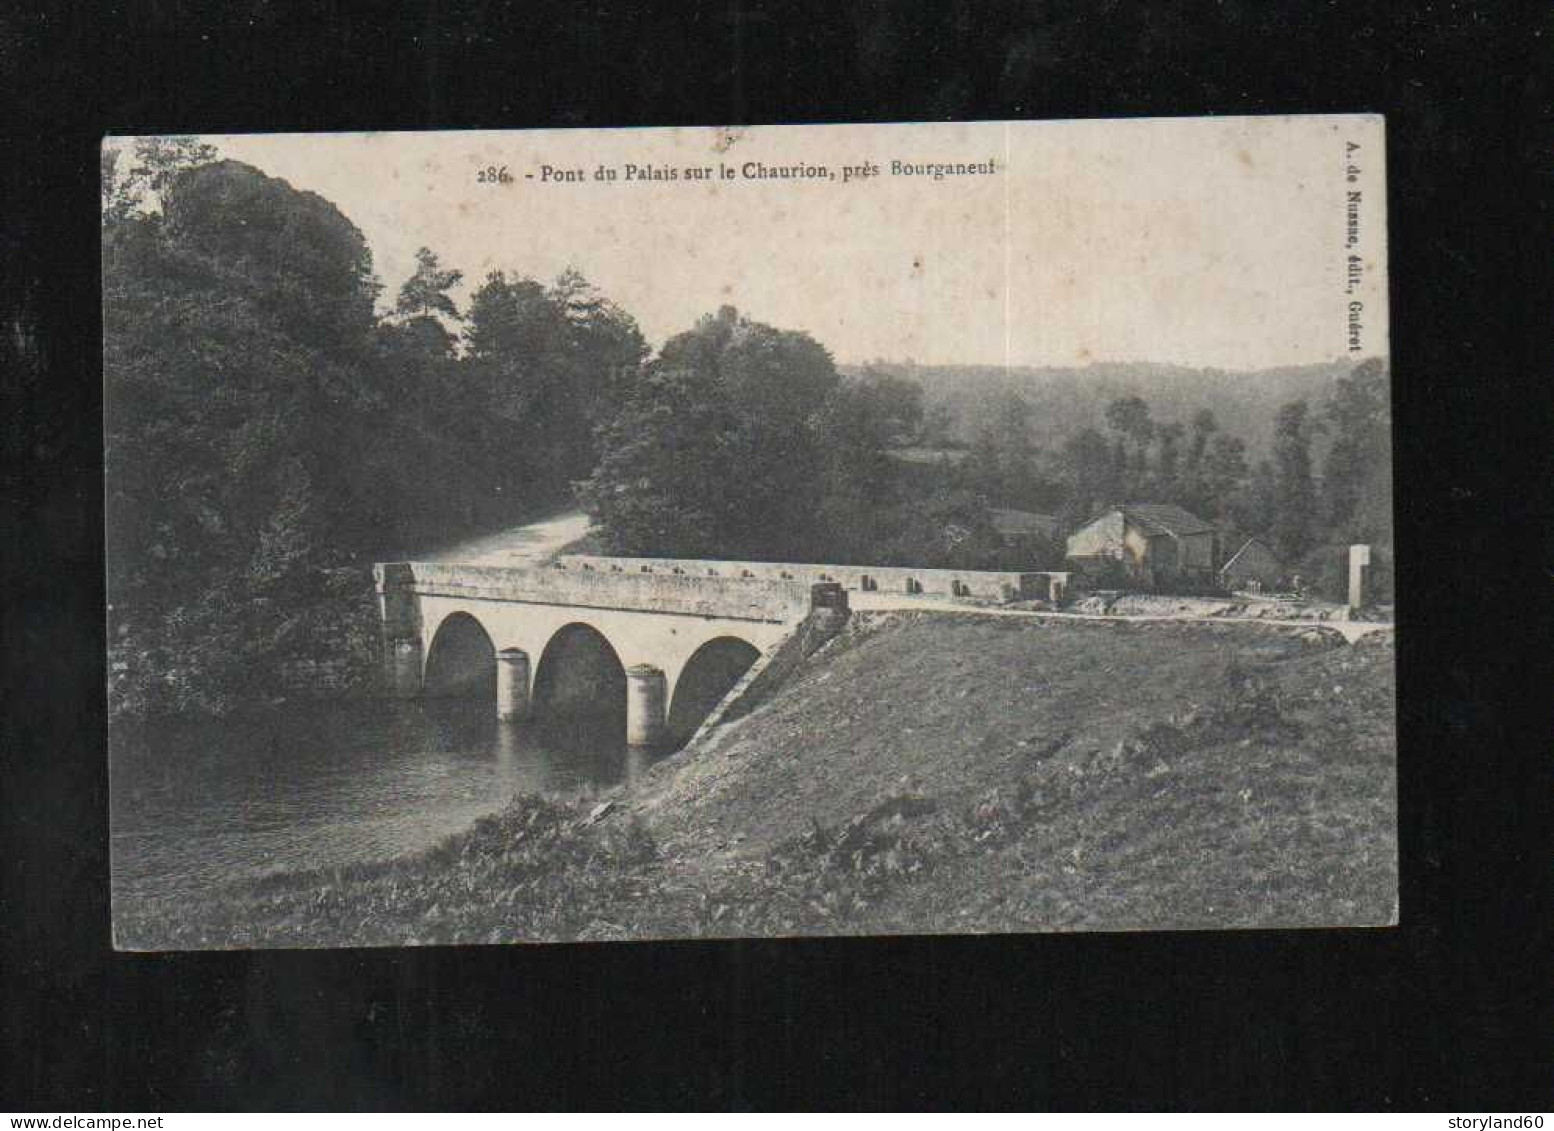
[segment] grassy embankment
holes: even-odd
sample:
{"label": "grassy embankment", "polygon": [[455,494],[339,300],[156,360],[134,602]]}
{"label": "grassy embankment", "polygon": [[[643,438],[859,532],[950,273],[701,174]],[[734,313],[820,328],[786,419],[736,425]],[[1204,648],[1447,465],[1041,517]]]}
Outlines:
{"label": "grassy embankment", "polygon": [[861,616],[768,703],[714,735],[714,741],[660,763],[603,817],[589,821],[597,800],[516,799],[505,812],[415,858],[323,873],[294,874],[233,888],[198,906],[145,906],[118,924],[122,944],[171,946],[345,945],[778,934],[1170,928],[1388,923],[1395,915],[1393,648],[1389,633],[1344,646],[1331,631],[1217,623],[1102,623],[917,613]]}

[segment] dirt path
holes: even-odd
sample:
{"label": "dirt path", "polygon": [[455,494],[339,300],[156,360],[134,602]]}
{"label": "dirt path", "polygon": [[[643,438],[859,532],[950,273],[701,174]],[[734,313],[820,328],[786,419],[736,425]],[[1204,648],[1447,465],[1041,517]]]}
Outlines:
{"label": "dirt path", "polygon": [[852,609],[872,611],[975,612],[980,615],[1020,618],[1060,619],[1093,622],[1126,622],[1139,623],[1184,622],[1263,625],[1294,628],[1327,628],[1338,632],[1349,644],[1375,632],[1392,631],[1396,626],[1390,623],[1357,621],[1282,619],[1204,615],[1190,613],[1127,614],[1101,614],[1000,608],[996,606],[965,606],[948,603],[941,598],[900,594],[850,593],[849,598]]}
{"label": "dirt path", "polygon": [[539,565],[554,556],[568,544],[584,536],[589,529],[590,519],[584,512],[574,510],[561,513],[539,521],[525,524],[459,542],[431,552],[417,555],[416,560],[520,567]]}

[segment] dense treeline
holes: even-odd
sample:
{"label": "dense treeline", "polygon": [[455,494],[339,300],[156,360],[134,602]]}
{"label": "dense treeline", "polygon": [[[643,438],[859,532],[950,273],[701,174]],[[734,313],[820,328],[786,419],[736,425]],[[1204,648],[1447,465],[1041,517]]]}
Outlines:
{"label": "dense treeline", "polygon": [[[1116,400],[1143,396],[1157,419],[1188,424],[1199,410],[1211,405],[1220,430],[1244,440],[1252,463],[1272,453],[1275,414],[1281,405],[1303,399],[1313,406],[1324,404],[1339,378],[1348,375],[1355,361],[1344,359],[1252,369],[1221,369],[1162,363],[1088,360],[1078,365],[1019,366],[937,365],[879,359],[842,369],[855,375],[867,368],[909,380],[923,387],[926,410],[935,418],[931,443],[969,446],[1008,400],[1016,396],[1028,406],[1031,437],[1037,449],[1056,451],[1072,436],[1088,428],[1109,432],[1106,410]],[[1314,450],[1320,456],[1325,453],[1326,438],[1318,435]]]}
{"label": "dense treeline", "polygon": [[370,655],[373,628],[365,572],[372,561],[473,530],[514,522],[570,500],[570,482],[593,465],[594,430],[615,383],[641,363],[647,346],[632,320],[571,270],[549,286],[497,272],[476,288],[466,313],[449,296],[461,278],[426,250],[390,312],[378,313],[379,286],[363,235],[331,204],[190,141],[159,141],[104,156],[105,407],[109,578],[115,706],[120,711],[215,710],[270,691],[285,661],[327,654]]}
{"label": "dense treeline", "polygon": [[[1248,448],[1204,406],[1184,420],[1157,419],[1141,396],[1115,397],[1101,427],[1083,427],[1056,442],[1023,395],[1006,390],[989,401],[970,445],[925,463],[902,460],[902,449],[942,446],[956,426],[916,383],[878,365],[845,377],[827,350],[807,334],[763,325],[726,306],[665,343],[654,357],[632,318],[571,269],[548,285],[516,273],[492,272],[458,304],[462,274],[422,248],[415,272],[385,308],[364,236],[330,203],[190,141],[146,141],[129,154],[105,150],[103,216],[109,581],[115,709],[132,713],[216,710],[274,692],[286,663],[329,655],[371,656],[375,629],[366,566],[460,534],[512,524],[576,499],[593,516],[601,549],[630,554],[998,568],[1058,568],[1064,551],[1058,535],[1010,545],[993,525],[992,507],[1056,514],[1069,529],[1106,502],[1175,502],[1238,533],[1262,535],[1322,590],[1338,591],[1343,544],[1376,542],[1384,568],[1392,536],[1387,372],[1374,360],[1358,366],[1316,410],[1300,399],[1278,410],[1270,456],[1249,466]],[[1319,476],[1312,441],[1321,434],[1325,453]]]}

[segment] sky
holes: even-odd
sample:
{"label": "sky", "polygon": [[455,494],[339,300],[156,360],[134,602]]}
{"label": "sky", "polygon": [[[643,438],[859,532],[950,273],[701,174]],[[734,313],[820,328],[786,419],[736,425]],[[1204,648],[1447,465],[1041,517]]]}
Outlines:
{"label": "sky", "polygon": [[[363,231],[390,299],[425,245],[466,276],[458,298],[494,269],[548,280],[572,265],[634,316],[654,347],[727,302],[758,321],[812,333],[844,364],[879,359],[935,364],[1072,366],[1094,361],[1149,361],[1234,369],[1327,361],[1349,355],[1350,303],[1360,301],[1361,356],[1386,353],[1384,140],[1381,119],[1367,115],[1044,122],[230,136],[209,137],[222,153],[329,199]],[[993,172],[938,178],[892,173],[892,162],[980,164]],[[827,166],[834,178],[770,179],[750,176],[755,164]],[[1358,243],[1347,247],[1350,191],[1360,191]],[[628,178],[626,164],[678,173],[673,180]],[[1349,254],[1365,268],[1353,294],[1346,285]],[[581,172],[581,181],[545,178],[544,167]],[[843,180],[842,169],[870,166],[879,174]],[[506,168],[507,178],[483,182],[481,171]],[[613,182],[594,178],[600,165],[617,171]],[[688,177],[689,169],[710,169],[711,179]]]}

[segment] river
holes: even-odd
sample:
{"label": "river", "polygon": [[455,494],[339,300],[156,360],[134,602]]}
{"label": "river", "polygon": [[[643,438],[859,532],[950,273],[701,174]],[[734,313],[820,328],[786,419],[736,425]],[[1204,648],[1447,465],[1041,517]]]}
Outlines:
{"label": "river", "polygon": [[[169,722],[112,737],[110,797],[114,899],[175,895],[194,897],[216,885],[275,872],[359,862],[422,850],[503,806],[517,792],[531,791],[568,794],[626,783],[644,765],[642,753],[626,750],[622,726],[582,730],[498,723],[490,703],[382,701],[296,704],[230,719]],[[586,518],[571,513],[423,555],[430,559],[524,564],[538,562],[586,531]]]}

